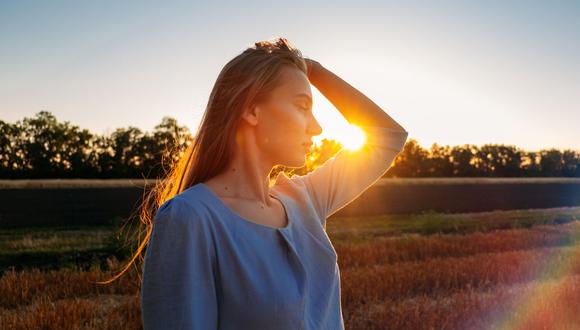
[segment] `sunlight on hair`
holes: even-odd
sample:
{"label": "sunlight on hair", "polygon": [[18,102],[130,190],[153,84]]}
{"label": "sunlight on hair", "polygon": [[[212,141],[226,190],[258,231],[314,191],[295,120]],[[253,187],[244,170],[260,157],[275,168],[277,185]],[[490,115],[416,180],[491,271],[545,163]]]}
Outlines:
{"label": "sunlight on hair", "polygon": [[362,129],[355,125],[346,125],[344,130],[342,134],[338,137],[340,143],[347,149],[352,150],[356,150],[360,148],[365,144],[366,140],[366,135]]}

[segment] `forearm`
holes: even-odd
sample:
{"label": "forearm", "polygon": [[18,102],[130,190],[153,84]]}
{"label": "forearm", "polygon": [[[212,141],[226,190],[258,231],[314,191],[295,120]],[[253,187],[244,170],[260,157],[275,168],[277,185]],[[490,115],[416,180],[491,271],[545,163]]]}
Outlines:
{"label": "forearm", "polygon": [[405,130],[401,125],[400,125],[370,99],[362,93],[319,63],[314,61],[308,77],[311,83],[337,108],[349,123],[359,125],[377,126]]}

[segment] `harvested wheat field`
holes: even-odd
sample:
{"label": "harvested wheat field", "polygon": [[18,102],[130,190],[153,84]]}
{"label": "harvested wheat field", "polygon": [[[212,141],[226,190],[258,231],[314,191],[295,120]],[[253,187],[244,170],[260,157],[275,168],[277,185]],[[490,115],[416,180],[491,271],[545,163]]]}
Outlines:
{"label": "harvested wheat field", "polygon": [[[580,327],[580,208],[559,208],[546,210],[502,211],[468,214],[447,214],[427,213],[411,216],[388,216],[377,218],[329,218],[327,230],[337,252],[341,276],[341,290],[344,321],[347,329],[571,329]],[[81,230],[59,231],[47,236],[39,231],[0,232],[2,250],[7,251],[9,245],[12,252],[3,252],[0,258],[3,273],[0,279],[0,327],[5,329],[141,329],[138,283],[138,271],[134,269],[111,285],[98,285],[95,281],[108,279],[121,264],[113,252],[105,256],[108,239],[102,228],[96,229],[91,240],[75,240],[70,237],[88,232],[86,228]],[[37,257],[36,249],[48,256],[52,252],[62,255],[74,250],[77,256],[88,250],[92,258],[65,258],[62,267],[35,267],[35,259],[22,261],[27,267],[8,266],[16,260]]]}

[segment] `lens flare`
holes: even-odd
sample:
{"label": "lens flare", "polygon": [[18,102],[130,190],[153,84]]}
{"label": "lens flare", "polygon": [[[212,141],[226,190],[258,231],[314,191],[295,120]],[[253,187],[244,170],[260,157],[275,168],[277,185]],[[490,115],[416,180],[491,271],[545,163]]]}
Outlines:
{"label": "lens flare", "polygon": [[338,141],[347,149],[352,150],[356,150],[360,148],[365,144],[366,140],[366,135],[362,129],[355,125],[347,125],[344,132],[339,135]]}

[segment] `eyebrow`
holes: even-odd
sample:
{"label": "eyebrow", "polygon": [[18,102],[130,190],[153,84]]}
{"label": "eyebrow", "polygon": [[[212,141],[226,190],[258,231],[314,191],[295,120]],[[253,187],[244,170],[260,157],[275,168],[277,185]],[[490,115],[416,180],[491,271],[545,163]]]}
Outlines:
{"label": "eyebrow", "polygon": [[304,97],[308,100],[311,105],[312,103],[312,99],[308,94],[302,93],[298,93],[300,94],[296,94],[295,97]]}

